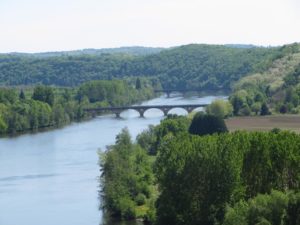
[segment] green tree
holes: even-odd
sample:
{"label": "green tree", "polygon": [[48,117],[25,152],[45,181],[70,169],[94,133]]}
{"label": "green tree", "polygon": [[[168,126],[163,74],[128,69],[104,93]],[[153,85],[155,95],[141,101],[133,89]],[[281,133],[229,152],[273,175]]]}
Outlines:
{"label": "green tree", "polygon": [[209,114],[214,115],[221,118],[225,118],[231,116],[233,112],[233,108],[230,102],[223,100],[219,99],[214,101],[206,108],[206,112]]}
{"label": "green tree", "polygon": [[135,88],[138,90],[140,90],[142,87],[141,81],[139,77],[138,79],[137,77],[136,82]]}
{"label": "green tree", "polygon": [[272,113],[270,113],[268,105],[265,103],[263,103],[261,107],[260,115],[265,116],[265,115],[269,115]]}
{"label": "green tree", "polygon": [[52,88],[51,87],[43,86],[38,86],[34,88],[34,93],[33,91],[32,99],[40,101],[47,103],[51,106],[53,106],[54,102],[54,93]]}
{"label": "green tree", "polygon": [[0,134],[2,134],[6,132],[8,127],[6,123],[0,113]]}
{"label": "green tree", "polygon": [[20,91],[19,97],[21,100],[25,100],[25,95],[23,89]]}
{"label": "green tree", "polygon": [[189,132],[192,134],[201,135],[206,135],[216,133],[220,133],[227,132],[228,130],[224,121],[223,118],[217,117],[218,116],[204,114],[200,112],[195,115],[189,128]]}

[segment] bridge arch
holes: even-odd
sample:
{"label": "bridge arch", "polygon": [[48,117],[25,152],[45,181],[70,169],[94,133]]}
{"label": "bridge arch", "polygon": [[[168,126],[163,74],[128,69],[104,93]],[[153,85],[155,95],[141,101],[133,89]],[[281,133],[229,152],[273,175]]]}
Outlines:
{"label": "bridge arch", "polygon": [[167,114],[169,114],[170,111],[174,110],[179,109],[186,112],[188,115],[190,112],[191,111],[184,107],[174,107],[169,109]]}
{"label": "bridge arch", "polygon": [[195,109],[202,108],[207,106],[207,104],[191,104],[189,105],[148,105],[134,106],[130,106],[110,107],[90,108],[85,109],[85,111],[91,113],[92,115],[98,113],[105,113],[110,112],[114,113],[117,117],[120,117],[120,115],[123,111],[128,110],[133,110],[137,111],[140,115],[140,117],[144,117],[144,113],[149,110],[152,109],[157,109],[161,111],[162,111],[165,116],[170,112],[170,110],[178,108],[186,110],[189,113],[195,110]]}

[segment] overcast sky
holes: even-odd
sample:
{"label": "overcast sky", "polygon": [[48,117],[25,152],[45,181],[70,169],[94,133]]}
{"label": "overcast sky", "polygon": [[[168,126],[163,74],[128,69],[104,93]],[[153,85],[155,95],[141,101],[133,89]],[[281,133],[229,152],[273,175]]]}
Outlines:
{"label": "overcast sky", "polygon": [[280,45],[295,42],[300,42],[300,0],[0,0],[0,52],[32,52],[55,51],[89,48],[104,48],[126,46],[142,46],[163,47],[174,46],[192,43],[222,44],[229,43],[240,43],[262,45]]}

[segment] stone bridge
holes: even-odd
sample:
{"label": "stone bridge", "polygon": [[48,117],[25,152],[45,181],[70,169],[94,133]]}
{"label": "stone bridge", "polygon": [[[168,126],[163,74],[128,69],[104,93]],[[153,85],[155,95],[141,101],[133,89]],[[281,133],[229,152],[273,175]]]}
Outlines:
{"label": "stone bridge", "polygon": [[123,111],[131,109],[136,111],[140,113],[140,117],[144,117],[144,113],[149,109],[160,109],[164,114],[166,116],[170,110],[176,108],[180,108],[184,109],[189,113],[191,113],[194,109],[199,108],[205,107],[209,104],[190,104],[186,105],[150,105],[136,106],[132,106],[112,107],[107,107],[91,108],[87,108],[83,110],[85,111],[92,114],[94,116],[98,114],[96,113],[106,113],[110,112],[115,114],[118,118]]}

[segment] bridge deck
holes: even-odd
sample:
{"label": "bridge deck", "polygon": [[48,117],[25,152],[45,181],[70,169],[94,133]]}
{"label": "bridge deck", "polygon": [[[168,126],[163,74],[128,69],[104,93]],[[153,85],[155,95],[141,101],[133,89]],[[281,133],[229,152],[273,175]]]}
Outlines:
{"label": "bridge deck", "polygon": [[182,108],[192,108],[205,107],[209,104],[182,104],[180,105],[149,105],[131,106],[112,107],[107,107],[89,108],[83,110],[88,111],[107,111],[122,110],[133,109],[138,110],[143,109],[145,110],[150,109],[154,109],[154,108],[159,109],[163,109]]}

